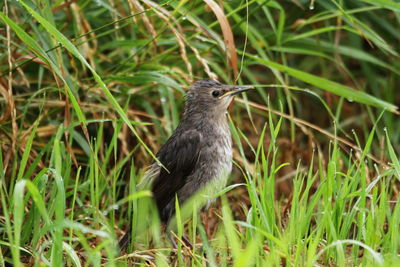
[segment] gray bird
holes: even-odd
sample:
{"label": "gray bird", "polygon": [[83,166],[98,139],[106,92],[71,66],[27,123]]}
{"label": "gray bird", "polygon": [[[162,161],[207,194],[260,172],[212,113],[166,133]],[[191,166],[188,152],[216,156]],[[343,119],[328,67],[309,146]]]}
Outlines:
{"label": "gray bird", "polygon": [[[201,189],[206,190],[206,195],[214,195],[225,187],[227,180],[232,168],[232,144],[231,135],[226,115],[228,107],[236,94],[254,88],[250,86],[235,86],[225,85],[213,80],[199,80],[187,91],[185,107],[180,123],[172,135],[155,155],[165,168],[156,163],[151,165],[144,179],[150,185],[159,214],[161,222],[167,225],[175,213],[175,197],[181,205]],[[124,249],[130,240],[130,231],[128,231],[120,241],[120,248]],[[211,204],[213,200],[207,200],[206,208]]]}

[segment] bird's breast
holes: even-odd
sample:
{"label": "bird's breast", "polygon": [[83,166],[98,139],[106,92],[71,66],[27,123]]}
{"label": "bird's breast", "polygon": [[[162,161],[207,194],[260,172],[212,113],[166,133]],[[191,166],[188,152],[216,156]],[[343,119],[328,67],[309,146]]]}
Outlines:
{"label": "bird's breast", "polygon": [[227,124],[222,126],[217,126],[205,137],[206,141],[204,146],[201,150],[201,156],[198,163],[199,165],[199,169],[203,170],[198,178],[201,181],[199,185],[206,188],[205,192],[209,195],[213,195],[217,193],[226,186],[227,179],[232,169],[232,144],[231,135]]}
{"label": "bird's breast", "polygon": [[232,144],[230,132],[229,131],[222,134],[224,135],[215,136],[213,144],[209,144],[210,148],[206,153],[209,159],[207,162],[210,169],[209,174],[205,174],[203,177],[204,180],[202,185],[203,191],[204,196],[208,199],[204,208],[208,210],[209,206],[216,200],[213,197],[226,187],[227,181],[232,169]]}

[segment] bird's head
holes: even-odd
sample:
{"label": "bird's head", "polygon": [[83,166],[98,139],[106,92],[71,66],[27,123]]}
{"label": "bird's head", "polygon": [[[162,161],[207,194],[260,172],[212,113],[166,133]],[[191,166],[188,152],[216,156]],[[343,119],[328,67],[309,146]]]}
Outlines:
{"label": "bird's head", "polygon": [[185,113],[193,111],[197,113],[201,113],[210,112],[218,114],[224,114],[232,100],[235,95],[253,88],[252,86],[241,86],[225,85],[218,82],[214,80],[200,80],[195,82],[188,91],[186,97]]}

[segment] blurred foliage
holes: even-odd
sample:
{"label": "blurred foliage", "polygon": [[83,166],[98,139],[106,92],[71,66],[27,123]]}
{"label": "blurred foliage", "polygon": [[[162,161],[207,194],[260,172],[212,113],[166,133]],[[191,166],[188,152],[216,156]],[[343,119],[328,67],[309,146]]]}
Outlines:
{"label": "blurred foliage", "polygon": [[[194,1],[168,0],[154,2],[150,0],[108,1],[73,0],[69,1],[28,0],[6,1],[0,3],[0,168],[2,207],[0,238],[2,246],[21,245],[28,250],[26,258],[37,258],[45,251],[35,252],[36,247],[49,245],[43,239],[41,220],[76,230],[80,244],[68,250],[62,242],[63,231],[53,225],[54,243],[52,249],[69,251],[72,263],[79,261],[73,251],[86,251],[95,266],[101,262],[98,251],[90,250],[82,232],[105,237],[94,230],[82,230],[83,224],[110,234],[114,228],[124,228],[132,215],[133,204],[128,205],[128,218],[125,209],[101,213],[135,188],[135,183],[140,180],[143,168],[154,160],[154,154],[178,124],[185,90],[197,79],[213,78],[225,83],[253,84],[258,89],[236,102],[230,113],[235,142],[234,159],[244,171],[235,170],[233,181],[256,178],[258,174],[270,177],[268,190],[260,183],[241,203],[236,203],[239,186],[228,195],[235,218],[246,220],[258,195],[269,194],[262,209],[269,212],[268,221],[281,230],[262,228],[277,239],[281,238],[285,228],[280,214],[269,218],[283,206],[290,210],[291,201],[315,207],[315,203],[293,199],[297,190],[301,191],[300,178],[317,179],[308,189],[316,201],[328,205],[330,199],[321,197],[336,194],[323,186],[326,179],[331,182],[338,178],[331,172],[334,167],[349,180],[335,188],[344,195],[354,193],[337,208],[318,210],[340,214],[330,230],[312,227],[310,214],[301,231],[310,233],[310,250],[304,253],[289,251],[300,244],[287,242],[285,249],[272,247],[269,254],[273,262],[282,264],[315,263],[314,258],[325,252],[324,230],[329,243],[349,238],[377,246],[371,248],[394,255],[384,263],[396,262],[399,251],[399,236],[392,231],[399,222],[399,205],[390,202],[398,199],[398,183],[392,177],[399,178],[400,124],[397,108],[400,98],[396,91],[400,73],[400,4],[393,0],[310,0],[275,1],[271,0]],[[351,234],[351,227],[367,225],[367,231],[373,229],[373,220],[356,219],[345,223],[345,231],[338,235],[335,231],[345,217],[345,207],[350,207],[359,198],[364,209],[376,207],[385,219],[375,223],[383,228],[384,244],[367,239],[368,234]],[[18,198],[25,185],[32,196],[53,200],[64,208],[56,214],[56,206],[37,207],[24,217],[28,226],[22,227],[24,204],[33,202]],[[327,253],[321,264],[346,263],[343,257],[351,254],[354,265],[372,263],[371,259],[359,255],[357,247],[348,252]],[[376,176],[391,178],[371,192],[371,207],[362,192]],[[233,253],[236,265],[251,256],[250,250],[265,240],[257,235],[241,258],[238,247]],[[233,222],[225,205],[222,210],[224,226],[229,236]],[[54,264],[62,262],[62,255],[52,251],[50,261]],[[269,151],[267,159],[262,159],[256,151],[262,145]],[[12,256],[6,248],[0,255],[0,262]],[[286,240],[302,240],[303,236],[291,235]],[[106,257],[115,258],[115,253],[108,248]],[[20,252],[13,247],[14,264]],[[100,251],[109,244],[103,241],[99,246]],[[75,241],[70,231],[69,246]],[[96,246],[97,238],[89,239],[90,243]],[[205,229],[209,236],[214,224]],[[69,224],[61,221],[64,216],[70,219]],[[64,200],[55,192],[65,192]],[[79,217],[90,213],[86,220]],[[290,228],[293,218],[285,225]],[[245,241],[253,238],[241,236]],[[262,131],[266,124],[269,131]]]}

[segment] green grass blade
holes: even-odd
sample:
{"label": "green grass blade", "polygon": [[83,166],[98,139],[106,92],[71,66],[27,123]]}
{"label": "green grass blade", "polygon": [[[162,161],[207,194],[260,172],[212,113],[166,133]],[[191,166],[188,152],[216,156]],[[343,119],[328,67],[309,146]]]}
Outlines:
{"label": "green grass blade", "polygon": [[51,34],[53,35],[55,39],[59,42],[72,54],[85,66],[90,70],[94,78],[106,96],[107,99],[115,109],[122,119],[128,126],[137,138],[138,140],[155,161],[159,162],[153,153],[140,137],[136,130],[134,128],[126,114],[117,101],[111,93],[101,78],[99,74],[95,71],[72,43],[61,33],[52,25],[24,2],[20,0],[20,2],[31,15]]}
{"label": "green grass blade", "polygon": [[397,106],[377,98],[373,96],[361,91],[357,91],[347,86],[328,80],[324,78],[295,69],[269,60],[260,58],[249,54],[245,54],[250,58],[261,64],[270,68],[285,72],[294,77],[300,80],[340,96],[344,97],[350,101],[355,101],[361,103],[386,109],[392,112],[397,112]]}

